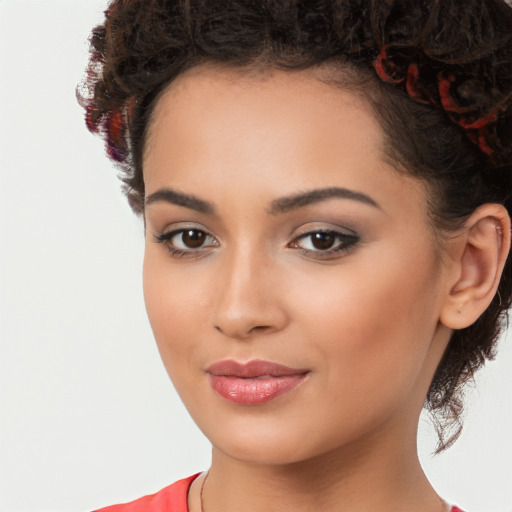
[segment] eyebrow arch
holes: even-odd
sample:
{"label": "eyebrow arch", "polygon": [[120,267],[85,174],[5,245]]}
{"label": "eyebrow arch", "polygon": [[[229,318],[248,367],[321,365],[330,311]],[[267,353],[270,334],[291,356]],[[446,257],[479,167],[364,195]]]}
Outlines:
{"label": "eyebrow arch", "polygon": [[215,214],[215,208],[213,204],[204,200],[200,199],[195,196],[187,194],[184,194],[168,188],[164,188],[156,191],[145,199],[145,206],[161,201],[173,204],[194,210],[204,214]]}
{"label": "eyebrow arch", "polygon": [[376,201],[366,194],[341,187],[329,187],[327,188],[317,189],[273,200],[267,213],[274,215],[288,212],[292,210],[323,201],[334,198],[339,198],[357,201],[379,209],[381,208]]}

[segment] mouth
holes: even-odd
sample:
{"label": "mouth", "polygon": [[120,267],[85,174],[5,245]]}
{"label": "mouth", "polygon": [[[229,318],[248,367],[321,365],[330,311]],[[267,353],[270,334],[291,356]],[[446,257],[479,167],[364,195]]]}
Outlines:
{"label": "mouth", "polygon": [[241,363],[231,360],[216,362],[205,369],[209,376],[211,388],[222,397],[231,402],[241,405],[257,405],[266,403],[292,390],[304,381],[309,373],[309,370],[293,368],[268,361],[254,360],[247,363]]}

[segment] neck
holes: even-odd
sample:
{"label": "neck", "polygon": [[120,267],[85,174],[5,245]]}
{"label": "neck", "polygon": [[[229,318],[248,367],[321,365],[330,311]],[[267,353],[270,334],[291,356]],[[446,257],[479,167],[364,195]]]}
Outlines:
{"label": "neck", "polygon": [[281,465],[270,465],[254,464],[234,459],[214,448],[211,467],[203,494],[203,512],[277,512],[309,512],[316,509],[325,512],[338,512],[342,510],[353,512],[365,512],[377,510],[381,512],[405,512],[411,510],[419,512],[443,512],[448,509],[432,488],[421,468],[416,453],[416,433],[409,443],[404,443],[404,439],[394,440],[375,439],[371,444],[366,439],[363,448],[354,445],[335,452],[326,453],[309,460]]}

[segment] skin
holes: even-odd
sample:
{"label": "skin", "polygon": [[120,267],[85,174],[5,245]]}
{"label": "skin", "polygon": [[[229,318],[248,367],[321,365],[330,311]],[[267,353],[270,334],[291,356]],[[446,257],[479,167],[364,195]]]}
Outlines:
{"label": "skin", "polygon": [[[144,289],[147,311],[164,364],[187,409],[213,445],[212,464],[203,493],[204,512],[307,511],[366,511],[441,511],[447,509],[424,475],[416,456],[416,432],[419,415],[433,375],[450,337],[453,321],[470,322],[476,299],[468,292],[486,262],[477,250],[466,251],[473,232],[467,229],[451,244],[441,247],[428,217],[426,184],[396,171],[383,156],[383,130],[362,98],[318,80],[315,71],[248,73],[206,66],[188,71],[171,84],[156,105],[144,156],[146,244],[144,267]],[[308,370],[307,378],[296,388],[272,401],[256,406],[241,406],[225,400],[212,389],[205,368],[225,358],[245,362],[258,358]],[[375,204],[352,198],[332,197],[276,213],[277,199],[333,186],[364,194]],[[486,241],[497,233],[493,218],[509,218],[498,208],[493,215],[487,209],[471,220]],[[188,249],[182,234],[160,243],[155,237],[184,228],[208,234],[203,246]],[[335,246],[345,249],[334,253],[316,249],[309,234],[324,230],[336,231]],[[160,191],[169,189],[208,202],[211,211],[199,211]],[[190,511],[198,512],[204,475],[194,482],[189,497]],[[499,268],[481,295],[484,304],[499,278]],[[488,261],[501,262],[499,249]],[[462,295],[467,309],[457,313]]]}

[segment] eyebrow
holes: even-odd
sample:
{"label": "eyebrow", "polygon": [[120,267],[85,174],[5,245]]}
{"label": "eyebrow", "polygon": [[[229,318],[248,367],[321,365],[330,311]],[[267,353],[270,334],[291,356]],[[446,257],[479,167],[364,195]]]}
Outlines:
{"label": "eyebrow", "polygon": [[363,193],[345,188],[341,187],[329,187],[327,188],[317,189],[300,193],[290,196],[277,199],[272,202],[268,212],[274,215],[288,212],[295,209],[300,208],[316,203],[334,198],[338,198],[352,200],[380,209],[378,203],[369,196]]}
{"label": "eyebrow", "polygon": [[145,199],[145,206],[161,201],[192,209],[204,214],[215,214],[215,208],[213,204],[204,200],[200,199],[193,195],[181,193],[171,189],[165,188],[156,191]]}
{"label": "eyebrow", "polygon": [[[378,203],[369,196],[363,193],[341,187],[327,187],[329,188],[316,189],[277,199],[271,202],[268,213],[274,215],[284,213],[316,203],[334,198],[338,198],[358,201],[364,204],[380,209]],[[156,191],[145,199],[145,206],[161,201],[173,204],[194,210],[204,214],[215,214],[215,208],[213,204],[190,194],[185,194],[168,188],[164,188]]]}

